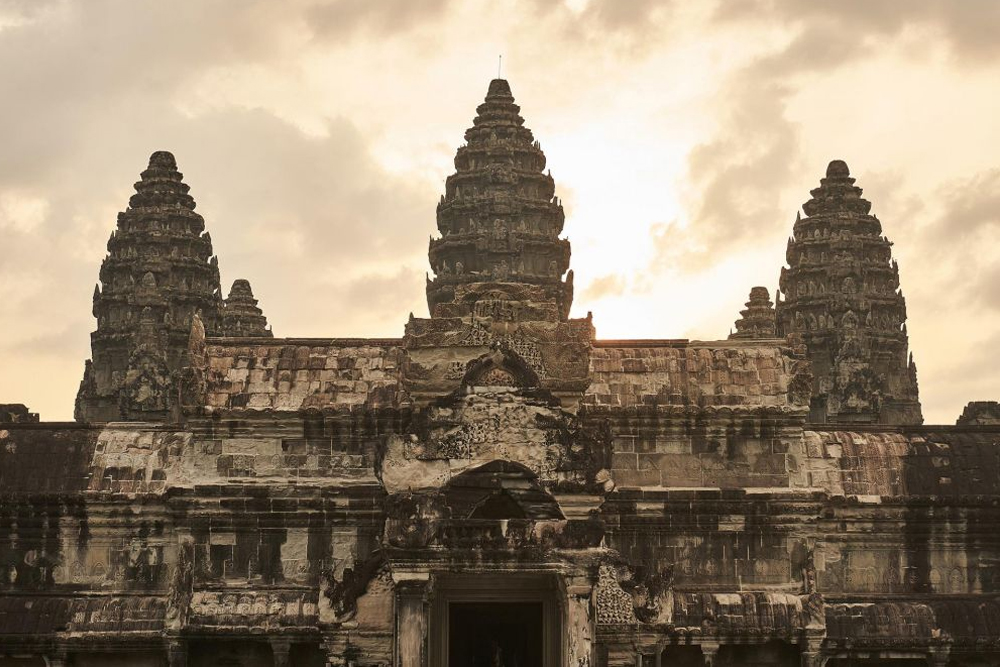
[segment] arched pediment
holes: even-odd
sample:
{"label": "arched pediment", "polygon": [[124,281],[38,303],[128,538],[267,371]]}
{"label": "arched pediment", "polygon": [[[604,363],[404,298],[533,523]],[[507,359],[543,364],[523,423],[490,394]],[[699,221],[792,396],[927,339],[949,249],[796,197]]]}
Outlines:
{"label": "arched pediment", "polygon": [[565,518],[555,498],[542,487],[536,474],[524,465],[504,460],[496,460],[457,475],[444,488],[445,502],[451,510],[452,519],[505,519],[556,520]]}
{"label": "arched pediment", "polygon": [[496,387],[533,388],[539,386],[539,379],[537,374],[514,350],[497,348],[490,353],[482,356],[470,363],[462,382],[462,387]]}

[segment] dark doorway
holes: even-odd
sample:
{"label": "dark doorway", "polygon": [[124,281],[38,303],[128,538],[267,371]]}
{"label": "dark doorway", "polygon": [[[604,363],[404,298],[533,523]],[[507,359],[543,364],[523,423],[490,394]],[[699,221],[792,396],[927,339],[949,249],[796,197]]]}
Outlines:
{"label": "dark doorway", "polygon": [[668,646],[664,650],[661,657],[661,664],[667,667],[704,667],[705,663],[705,659],[700,646],[694,645],[689,646]]}
{"label": "dark doorway", "polygon": [[448,667],[543,667],[543,604],[539,602],[482,603],[476,602],[449,603]]}
{"label": "dark doorway", "polygon": [[274,663],[271,649],[269,645],[264,642],[224,640],[200,640],[189,643],[188,662],[188,667],[272,667]]}
{"label": "dark doorway", "polygon": [[829,660],[826,664],[830,667],[926,667],[930,662],[924,659],[876,658],[838,658]]}

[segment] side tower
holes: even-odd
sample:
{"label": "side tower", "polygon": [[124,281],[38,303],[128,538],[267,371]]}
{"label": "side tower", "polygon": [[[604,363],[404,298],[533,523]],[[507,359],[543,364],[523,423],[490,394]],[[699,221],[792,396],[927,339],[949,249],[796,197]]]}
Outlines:
{"label": "side tower", "polygon": [[898,265],[891,255],[891,242],[883,235],[880,221],[869,213],[871,207],[843,161],[830,162],[826,174],[803,207],[806,217],[798,216],[786,252],[787,267],[782,267],[776,308],[779,334],[802,333],[814,373],[810,420],[816,423],[868,423],[906,425],[922,423],[915,364],[908,354],[905,300],[899,287]]}
{"label": "side tower", "polygon": [[194,315],[199,313],[210,336],[218,331],[222,304],[218,263],[202,216],[194,212],[195,203],[171,153],[160,151],[153,153],[135,188],[127,209],[118,215],[117,229],[112,232],[100,271],[101,284],[94,289],[93,313],[97,320],[97,330],[91,334],[92,360],[87,361],[76,403],[75,416],[78,421],[111,421],[123,419],[162,419],[168,414],[171,374],[178,369],[187,346]]}
{"label": "side tower", "polygon": [[751,289],[745,309],[740,311],[741,318],[735,321],[735,332],[730,332],[729,339],[761,339],[774,338],[776,334],[776,318],[774,306],[766,287],[756,286]]}
{"label": "side tower", "polygon": [[220,320],[220,335],[230,337],[273,337],[273,333],[268,326],[267,320],[258,304],[258,300],[254,296],[249,281],[245,279],[238,279],[233,282],[229,295],[225,300]]}
{"label": "side tower", "polygon": [[563,279],[569,268],[570,243],[560,237],[564,222],[564,211],[554,192],[555,184],[550,174],[544,173],[546,158],[530,130],[525,127],[507,81],[498,79],[491,82],[484,102],[477,107],[477,115],[454,159],[456,172],[447,178],[446,187],[437,210],[437,225],[442,237],[430,241],[429,259],[437,276],[426,285],[431,317],[471,316],[473,305],[478,303],[484,317],[492,300],[482,298],[499,282],[513,287],[516,297],[510,306],[519,310],[518,319],[567,320],[572,298],[572,271]]}

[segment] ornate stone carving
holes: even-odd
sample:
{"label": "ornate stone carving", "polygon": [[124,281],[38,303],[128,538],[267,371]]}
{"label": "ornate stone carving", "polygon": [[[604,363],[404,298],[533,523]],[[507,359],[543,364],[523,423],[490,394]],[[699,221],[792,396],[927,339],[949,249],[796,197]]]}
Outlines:
{"label": "ornate stone carving", "polygon": [[387,577],[388,570],[382,553],[377,553],[364,561],[354,563],[353,567],[346,567],[338,578],[334,570],[326,570],[323,574],[325,584],[324,595],[329,602],[334,613],[336,621],[341,623],[353,619],[357,611],[357,600],[367,591],[370,584],[374,579],[381,577]]}
{"label": "ornate stone carving", "polygon": [[171,392],[173,385],[166,355],[158,327],[150,307],[145,307],[142,313],[136,339],[136,345],[129,357],[128,367],[119,396],[119,412],[125,419],[164,419],[171,406]]}
{"label": "ornate stone carving", "polygon": [[597,614],[597,623],[603,625],[633,625],[639,622],[634,610],[632,597],[624,591],[619,582],[618,568],[607,563],[600,566],[597,586],[595,586]]}
{"label": "ornate stone carving", "polygon": [[177,553],[177,560],[171,580],[167,601],[165,625],[168,629],[176,630],[186,625],[193,593],[194,552],[193,541],[185,540],[180,543]]}
{"label": "ornate stone carving", "polygon": [[208,362],[206,351],[205,329],[199,312],[195,313],[192,319],[185,364],[180,373],[180,398],[182,407],[190,409],[205,405],[206,377]]}

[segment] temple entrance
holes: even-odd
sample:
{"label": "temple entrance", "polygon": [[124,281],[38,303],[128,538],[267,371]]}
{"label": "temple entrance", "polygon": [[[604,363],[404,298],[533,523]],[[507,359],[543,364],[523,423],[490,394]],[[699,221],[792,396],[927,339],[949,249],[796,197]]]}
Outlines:
{"label": "temple entrance", "polygon": [[544,667],[543,622],[543,604],[538,602],[483,603],[455,602],[449,605],[449,632],[448,667]]}
{"label": "temple entrance", "polygon": [[430,664],[434,667],[558,667],[563,639],[561,610],[558,601],[559,588],[555,577],[550,575],[532,575],[479,573],[475,575],[449,575],[438,578],[435,585],[429,628]]}

